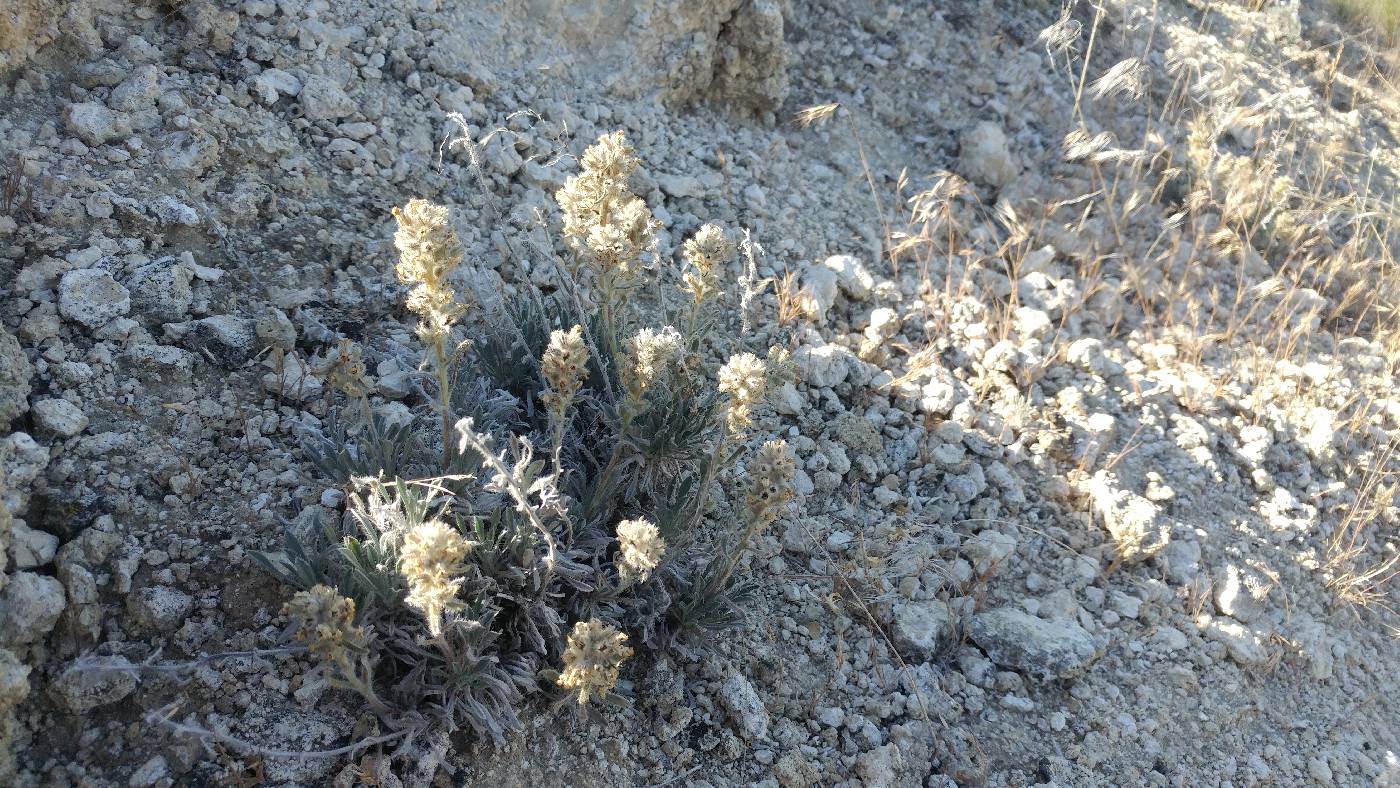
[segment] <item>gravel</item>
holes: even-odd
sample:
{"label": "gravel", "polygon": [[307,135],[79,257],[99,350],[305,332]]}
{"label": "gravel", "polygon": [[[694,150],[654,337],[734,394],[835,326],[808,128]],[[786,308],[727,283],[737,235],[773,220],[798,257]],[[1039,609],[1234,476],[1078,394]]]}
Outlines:
{"label": "gravel", "polygon": [[[22,0],[16,23],[0,35],[0,160],[33,201],[0,212],[0,747],[0,784],[223,784],[247,779],[253,764],[143,721],[166,703],[269,748],[340,748],[365,715],[347,693],[326,690],[303,657],[217,659],[171,676],[86,669],[84,655],[126,664],[280,646],[287,592],[248,557],[338,516],[344,493],[309,463],[301,446],[333,417],[321,362],[345,339],[364,350],[372,411],[398,423],[431,424],[403,290],[393,275],[390,206],[420,195],[453,205],[469,260],[456,289],[479,296],[559,280],[532,246],[556,220],[552,197],[592,137],[625,128],[645,162],[634,186],[658,216],[657,285],[637,292],[639,310],[668,292],[680,243],[704,221],[750,232],[760,290],[740,321],[747,258],[720,274],[727,293],[709,369],[734,351],[791,348],[797,379],[780,387],[754,433],[784,436],[796,452],[803,507],[754,538],[749,627],[689,638],[623,669],[630,706],[569,714],[538,703],[505,748],[487,748],[462,731],[442,753],[451,782],[711,785],[1384,784],[1400,726],[1390,705],[1400,670],[1385,620],[1340,605],[1325,548],[1400,428],[1392,369],[1382,337],[1342,335],[1348,295],[1300,274],[1283,225],[1226,249],[1206,242],[1233,217],[1192,193],[1242,194],[1229,162],[1307,161],[1318,138],[1344,146],[1328,168],[1364,158],[1378,201],[1392,193],[1400,126],[1364,65],[1367,47],[1309,4],[1183,6],[1119,0],[1107,5],[1089,69],[1037,38],[1056,16],[1024,5],[659,0],[637,13],[627,4],[386,2],[186,2],[156,6]],[[1093,88],[1108,67],[1142,56],[1149,96],[1167,96],[1185,63],[1211,140],[1157,118],[1160,102]],[[263,758],[267,782],[354,782],[356,760]],[[1248,314],[1225,342],[1195,301],[1237,297]],[[1380,507],[1361,562],[1393,556],[1393,507]],[[1355,173],[1319,169],[1286,185],[1297,199]],[[1217,167],[1155,185],[1158,170],[1195,161],[1206,143]],[[1094,162],[1066,157],[1066,134],[1105,135]],[[1350,235],[1302,245],[1315,272]],[[482,148],[442,146],[458,112]],[[781,326],[775,284],[791,271],[798,289]],[[703,535],[722,533],[734,502],[719,494]],[[836,102],[825,122],[790,123],[801,107]],[[1307,340],[1281,359],[1277,329],[1296,327]],[[1072,21],[1092,30],[1093,10],[1081,3]]]}

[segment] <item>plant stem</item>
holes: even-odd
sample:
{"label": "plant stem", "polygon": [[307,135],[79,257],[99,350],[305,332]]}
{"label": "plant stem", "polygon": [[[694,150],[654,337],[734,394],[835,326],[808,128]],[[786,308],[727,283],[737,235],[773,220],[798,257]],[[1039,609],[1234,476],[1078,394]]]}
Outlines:
{"label": "plant stem", "polygon": [[446,335],[439,333],[434,338],[433,346],[437,380],[442,432],[442,467],[445,472],[449,470],[452,456],[451,443],[452,416],[450,406],[450,390],[448,380],[448,364],[445,346]]}
{"label": "plant stem", "polygon": [[697,493],[696,507],[690,523],[691,531],[697,527],[705,511],[709,488],[714,481],[723,451],[733,437],[726,422],[720,437],[716,442]]}
{"label": "plant stem", "polygon": [[712,594],[722,590],[741,560],[754,534],[767,524],[759,518],[753,518],[747,527],[738,545],[732,552],[727,566],[723,574],[719,577],[710,590]]}
{"label": "plant stem", "polygon": [[629,398],[624,402],[618,436],[608,463],[599,477],[599,482],[595,485],[586,510],[586,519],[591,519],[597,512],[597,508],[601,493],[605,491],[610,484],[613,475],[621,458],[625,437],[635,417],[635,413],[639,403],[635,403]]}
{"label": "plant stem", "polygon": [[485,441],[473,430],[470,417],[458,421],[457,427],[464,443],[481,455],[485,463],[498,477],[507,492],[516,503],[518,510],[525,514],[545,542],[547,551],[546,562],[546,575],[540,587],[545,588],[557,562],[557,546],[555,538],[543,521],[535,507],[530,502],[528,493],[519,486],[500,456],[490,450]]}
{"label": "plant stem", "polygon": [[687,329],[685,337],[685,344],[686,348],[691,349],[697,338],[695,333],[702,303],[699,298],[694,298],[692,302],[687,324]]}

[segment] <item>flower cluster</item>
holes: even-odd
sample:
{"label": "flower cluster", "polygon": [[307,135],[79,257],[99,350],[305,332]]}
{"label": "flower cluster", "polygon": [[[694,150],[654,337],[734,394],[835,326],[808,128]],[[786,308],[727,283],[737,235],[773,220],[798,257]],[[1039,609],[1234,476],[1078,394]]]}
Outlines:
{"label": "flower cluster", "polygon": [[764,362],[752,353],[744,352],[731,357],[718,373],[718,389],[729,396],[728,423],[731,432],[751,427],[754,409],[767,397],[768,383],[767,367]]}
{"label": "flower cluster", "polygon": [[334,388],[352,399],[367,396],[369,389],[369,382],[361,348],[359,345],[348,339],[342,339],[338,346],[328,353],[319,372],[324,379]]}
{"label": "flower cluster", "polygon": [[771,394],[786,383],[794,380],[795,370],[788,350],[774,345],[769,350],[766,362],[751,353],[741,353],[731,357],[718,373],[718,390],[728,395],[727,423],[730,431],[736,433],[752,426],[755,410],[768,399]]}
{"label": "flower cluster", "polygon": [[408,583],[408,593],[404,601],[423,615],[427,622],[430,633],[435,636],[440,635],[443,613],[456,605],[456,595],[464,580],[461,576],[465,570],[463,559],[474,544],[465,538],[454,528],[438,520],[431,520],[420,524],[405,533],[399,556],[399,570]]}
{"label": "flower cluster", "polygon": [[795,497],[794,479],[795,473],[795,463],[784,440],[772,440],[763,444],[748,463],[747,472],[749,479],[745,495],[745,503],[752,523],[764,527],[776,519],[783,506]]}
{"label": "flower cluster", "polygon": [[645,392],[681,354],[683,339],[675,329],[669,326],[658,331],[647,327],[640,330],[627,342],[627,354],[621,369],[623,383],[629,399],[638,403]]}
{"label": "flower cluster", "polygon": [[613,282],[623,283],[637,272],[642,254],[653,246],[658,225],[645,202],[631,193],[625,181],[640,163],[621,130],[603,136],[583,153],[581,173],[569,177],[555,196],[563,212],[565,236],[571,246],[590,262],[599,276]]}
{"label": "flower cluster", "polygon": [[306,644],[309,652],[324,662],[339,665],[350,663],[350,652],[364,651],[369,639],[366,628],[354,625],[355,603],[327,585],[317,584],[310,589],[297,592],[283,607],[283,612],[293,624],[295,639]]}
{"label": "flower cluster", "polygon": [[419,332],[426,337],[444,337],[463,310],[446,279],[462,260],[464,249],[450,221],[450,209],[415,197],[403,207],[392,209],[398,225],[394,238],[400,257],[396,270],[398,280],[415,285],[407,299],[407,307],[420,317]]}
{"label": "flower cluster", "polygon": [[659,564],[665,553],[666,545],[657,528],[652,522],[644,519],[633,519],[620,522],[615,529],[620,546],[619,561],[620,573],[626,582],[645,581]]}
{"label": "flower cluster", "polygon": [[577,622],[569,636],[563,657],[564,669],[557,680],[559,686],[577,691],[579,704],[586,704],[591,694],[607,692],[615,686],[621,664],[635,652],[626,645],[627,635],[615,628],[596,619],[586,622]]}
{"label": "flower cluster", "polygon": [[683,275],[683,289],[691,295],[697,304],[706,301],[718,292],[718,277],[720,270],[734,258],[735,246],[720,227],[712,224],[705,224],[683,245],[683,255],[690,267]]}
{"label": "flower cluster", "polygon": [[551,332],[549,343],[544,352],[541,361],[542,374],[548,387],[541,397],[554,419],[561,421],[588,375],[588,351],[582,335],[582,327],[576,324],[569,331],[555,330]]}

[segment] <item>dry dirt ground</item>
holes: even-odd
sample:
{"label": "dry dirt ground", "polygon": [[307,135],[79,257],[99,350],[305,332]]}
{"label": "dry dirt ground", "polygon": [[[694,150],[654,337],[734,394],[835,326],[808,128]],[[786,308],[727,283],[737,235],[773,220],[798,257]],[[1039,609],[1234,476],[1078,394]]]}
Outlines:
{"label": "dry dirt ground", "polygon": [[[1352,30],[1300,3],[1113,0],[1061,9],[1039,2],[389,0],[0,1],[0,502],[0,741],[0,782],[9,785],[869,785],[1400,785],[1400,661],[1391,573],[1397,550],[1396,243],[1390,232],[1400,121],[1386,67]],[[92,660],[158,664],[282,644],[287,590],[248,558],[341,501],[299,449],[327,416],[327,389],[313,362],[346,337],[363,345],[384,415],[428,412],[412,377],[418,354],[392,267],[390,207],[418,195],[454,206],[469,259],[464,285],[485,293],[549,277],[505,252],[510,238],[558,220],[552,196],[591,139],[624,128],[646,164],[634,183],[663,224],[657,282],[670,283],[678,242],[706,220],[752,231],[770,287],[758,327],[713,353],[788,343],[802,372],[762,421],[797,450],[803,505],[764,534],[747,571],[762,584],[747,628],[632,660],[622,678],[630,708],[583,711],[537,702],[505,747],[444,740],[436,775],[374,759],[274,757],[269,751],[333,749],[353,741],[360,712],[351,698],[304,679],[306,660],[290,655],[211,661],[178,673],[92,671]],[[207,727],[265,751],[180,732],[179,725]],[[475,144],[445,148],[458,114]],[[793,119],[805,107],[833,104],[807,124]]]}

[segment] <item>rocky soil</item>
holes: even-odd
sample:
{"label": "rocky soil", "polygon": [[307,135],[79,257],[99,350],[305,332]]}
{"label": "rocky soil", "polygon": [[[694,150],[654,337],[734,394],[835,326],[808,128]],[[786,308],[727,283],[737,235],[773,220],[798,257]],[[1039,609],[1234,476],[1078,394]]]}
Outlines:
{"label": "rocky soil", "polygon": [[[1221,116],[1218,149],[1293,149],[1298,173],[1314,165],[1304,140],[1326,140],[1341,161],[1365,161],[1368,187],[1391,204],[1400,128],[1393,87],[1367,68],[1372,54],[1322,11],[1288,3],[1111,2],[1078,8],[1058,29],[1079,33],[1067,48],[1039,36],[1060,14],[1041,3],[724,0],[625,2],[231,0],[18,2],[0,17],[0,407],[0,743],[0,782],[11,785],[735,785],[1400,785],[1400,656],[1387,586],[1368,608],[1342,600],[1326,546],[1363,500],[1371,523],[1351,566],[1382,564],[1398,548],[1391,449],[1400,438],[1395,357],[1372,322],[1332,319],[1347,297],[1324,287],[1257,288],[1284,275],[1272,252],[1194,247],[1186,229],[1227,223],[1220,212],[1134,181],[1103,181],[1113,156],[1065,158],[1061,140],[1079,125],[1181,163],[1200,142],[1174,112],[1189,104]],[[747,335],[734,308],[731,349],[789,343],[802,370],[762,425],[797,449],[804,506],[763,535],[750,571],[764,589],[747,629],[633,661],[623,676],[631,707],[581,712],[540,703],[504,748],[456,739],[436,776],[339,758],[280,758],[185,734],[151,716],[207,726],[271,750],[331,750],[362,734],[352,699],[304,678],[306,661],[292,655],[212,661],[175,674],[90,669],[279,646],[287,591],[248,558],[342,501],[299,449],[328,416],[318,362],[345,337],[364,345],[380,414],[398,420],[429,407],[414,384],[415,340],[392,269],[390,207],[418,195],[455,206],[471,264],[462,284],[480,296],[550,277],[511,246],[556,219],[552,196],[590,140],[625,128],[646,165],[634,184],[663,224],[658,282],[669,287],[680,240],[706,221],[751,230],[770,288]],[[1258,305],[1228,334],[1189,319],[1164,324],[1161,294],[1183,283],[1205,303]],[[954,188],[946,170],[967,183],[942,205],[935,252],[905,200]],[[1269,348],[1281,325],[1308,342],[1268,366],[1241,366],[1241,347]],[[1091,82],[1127,57],[1141,58],[1125,89],[1080,89],[1085,50]],[[1393,294],[1395,271],[1378,264],[1363,288]],[[840,108],[809,126],[792,120],[799,109],[832,102]]]}

